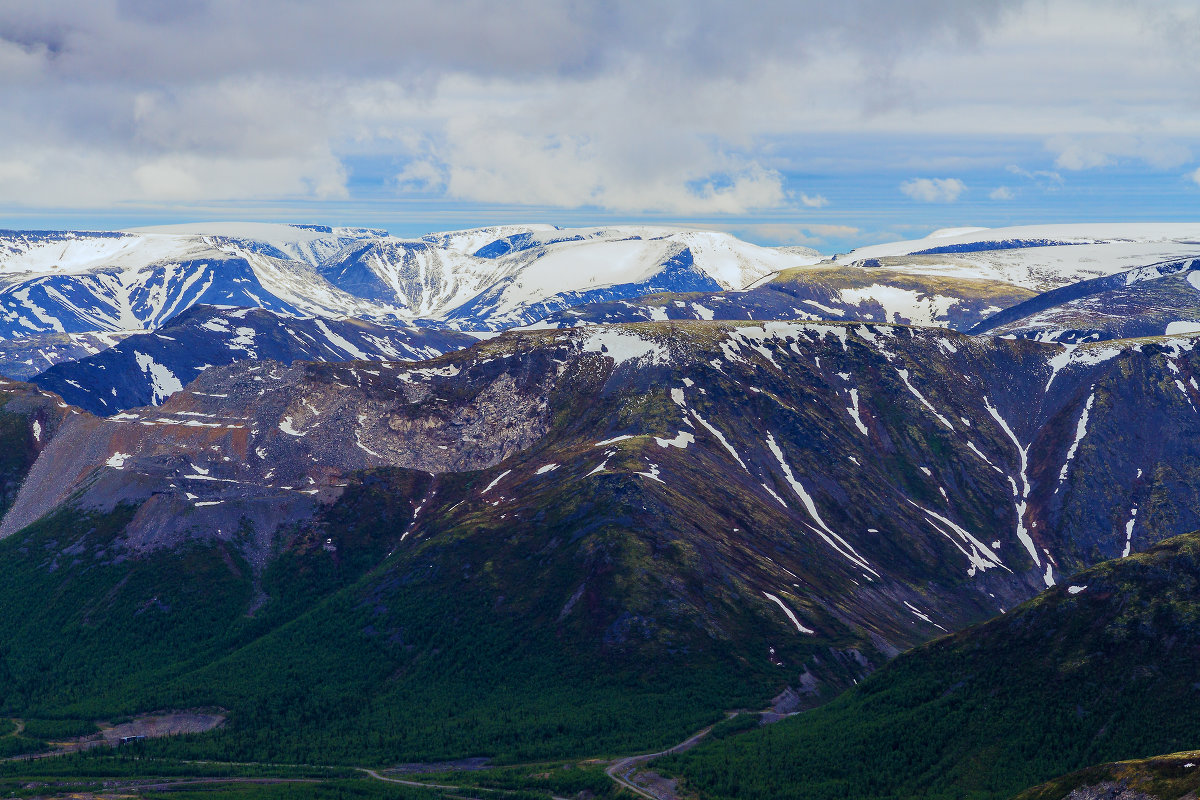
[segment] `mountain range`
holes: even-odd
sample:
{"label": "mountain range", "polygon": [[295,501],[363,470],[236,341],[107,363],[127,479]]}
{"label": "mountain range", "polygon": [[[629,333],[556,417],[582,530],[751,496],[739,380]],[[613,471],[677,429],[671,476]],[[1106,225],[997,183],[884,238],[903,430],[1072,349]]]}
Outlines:
{"label": "mountain range", "polygon": [[[82,723],[164,709],[219,708],[228,721],[208,734],[145,745],[161,758],[356,765],[483,757],[506,762],[614,756],[671,745],[740,707],[803,714],[666,759],[661,767],[702,797],[1002,797],[1091,764],[1188,749],[1193,730],[1183,718],[1134,734],[1188,700],[1179,653],[1191,653],[1192,532],[1200,526],[1200,260],[1200,225],[1048,226],[940,231],[925,239],[866,247],[828,259],[799,248],[763,248],[715,232],[639,227],[506,226],[399,239],[371,229],[224,223],[118,232],[4,232],[0,237],[0,374],[0,696],[2,715]],[[891,748],[865,783],[843,766],[871,758],[875,744]],[[1104,689],[1104,664],[1128,691]]]}

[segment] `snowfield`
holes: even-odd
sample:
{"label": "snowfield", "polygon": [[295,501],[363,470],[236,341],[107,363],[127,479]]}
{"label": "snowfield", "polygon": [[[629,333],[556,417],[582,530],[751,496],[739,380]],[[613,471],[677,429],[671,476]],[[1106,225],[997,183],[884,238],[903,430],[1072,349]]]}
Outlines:
{"label": "snowfield", "polygon": [[915,274],[965,278],[987,278],[1040,291],[1189,255],[1200,254],[1200,223],[1086,223],[1037,225],[1002,228],[971,228],[938,230],[926,238],[866,246],[835,257],[836,262],[846,264],[874,259],[887,259],[887,268]]}

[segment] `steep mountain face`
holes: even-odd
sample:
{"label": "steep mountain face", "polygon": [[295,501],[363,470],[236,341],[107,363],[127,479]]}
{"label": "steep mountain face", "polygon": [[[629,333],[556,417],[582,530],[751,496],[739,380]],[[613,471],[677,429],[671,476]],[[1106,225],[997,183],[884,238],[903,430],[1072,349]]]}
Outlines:
{"label": "steep mountain face", "polygon": [[995,281],[915,275],[879,268],[815,266],[788,269],[747,291],[703,293],[663,293],[610,302],[587,302],[554,314],[532,325],[539,328],[565,328],[579,325],[664,320],[843,320],[925,325],[967,330],[1000,311],[1035,296],[1031,290]]}
{"label": "steep mountain face", "polygon": [[[248,607],[271,607],[264,580],[290,542],[319,558],[352,528],[383,549],[361,591],[402,592],[399,604],[438,627],[442,598],[470,574],[473,602],[504,611],[486,621],[517,637],[557,635],[573,676],[589,662],[630,667],[665,658],[683,687],[699,663],[716,664],[762,703],[786,684],[798,690],[801,706],[828,698],[906,647],[990,616],[1084,566],[1198,526],[1198,357],[1189,338],[1073,348],[896,326],[804,323],[725,324],[693,322],[512,333],[424,363],[242,363],[208,369],[159,408],[135,409],[108,419],[69,413],[35,461],[0,530],[19,539],[29,524],[52,525],[45,512],[122,518],[101,549],[131,559],[160,559],[188,545],[224,549],[240,558]],[[371,484],[375,503],[397,509],[378,525],[357,498]],[[727,685],[688,713],[711,713],[737,694]],[[370,477],[381,469],[405,476],[393,493]],[[327,523],[346,502],[360,503],[351,523]],[[337,615],[312,623],[314,640],[329,636]],[[229,698],[213,687],[207,701],[255,704],[253,695]],[[248,677],[258,657],[230,656]],[[405,624],[389,610],[373,629]],[[277,720],[255,736],[278,735]],[[450,725],[446,749],[463,730]]]}
{"label": "steep mountain face", "polygon": [[1049,291],[1004,310],[969,331],[974,334],[1008,335],[1066,343],[1167,335],[1200,330],[1200,260],[1189,258],[1147,266]]}
{"label": "steep mountain face", "polygon": [[[903,655],[829,706],[747,735],[705,745],[670,764],[703,797],[1008,797],[1023,787],[1089,764],[1176,750],[1195,742],[1200,730],[1194,715],[1179,712],[1196,702],[1195,659],[1200,649],[1200,534],[1189,534],[1163,542],[1141,554],[1100,564],[989,623],[949,636]],[[1180,779],[1192,768],[1176,763],[1170,777]],[[1062,797],[1067,793],[1035,792],[1025,796]],[[1112,797],[1116,794],[1081,794],[1070,797]],[[871,762],[871,771],[846,767]]]}
{"label": "steep mountain face", "polygon": [[35,384],[58,394],[72,404],[98,415],[110,415],[138,406],[159,405],[206,369],[243,360],[270,360],[289,364],[297,360],[319,361],[425,359],[469,346],[477,339],[454,331],[383,326],[351,319],[337,320],[283,317],[262,309],[237,309],[194,306],[154,333],[133,334],[107,350],[48,368],[32,379]]}

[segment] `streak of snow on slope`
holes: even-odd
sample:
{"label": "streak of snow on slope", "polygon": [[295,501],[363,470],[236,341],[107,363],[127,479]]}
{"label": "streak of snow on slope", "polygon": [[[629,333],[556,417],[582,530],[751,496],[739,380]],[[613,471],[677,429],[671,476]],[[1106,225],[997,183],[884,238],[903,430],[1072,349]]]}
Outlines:
{"label": "streak of snow on slope", "polygon": [[632,434],[625,434],[595,443],[593,447],[601,447],[625,440],[633,438]]}
{"label": "streak of snow on slope", "polygon": [[[1028,497],[1031,489],[1027,474],[1028,464],[1028,447],[1023,447],[1015,433],[986,396],[984,396],[985,407],[1016,447],[1020,458],[1020,470],[1021,488],[1019,492],[1016,482],[1009,478],[1014,494],[1017,519],[1016,526],[1016,535],[1028,551],[1036,566],[1041,566],[1041,560],[1036,547],[1025,524],[1025,516],[1028,506]],[[1052,578],[1049,572],[1051,565],[1047,563],[1047,586],[1052,585]]]}
{"label": "streak of snow on slope", "polygon": [[815,630],[809,628],[803,625],[792,610],[777,596],[768,592],[762,591],[765,597],[780,607],[799,632],[803,634],[815,634]]}
{"label": "streak of snow on slope", "polygon": [[938,412],[926,398],[912,384],[909,379],[909,373],[907,369],[903,369],[897,368],[897,371],[903,381],[910,391],[927,409],[933,413],[938,420],[953,432],[955,429],[948,419]]}
{"label": "streak of snow on slope", "polygon": [[868,429],[864,423],[860,414],[858,393],[857,389],[850,389],[849,393],[851,398],[852,403],[852,407],[847,407],[847,411],[851,416],[855,424],[864,436],[870,435]]}
{"label": "streak of snow on slope", "polygon": [[1065,462],[1062,467],[1059,476],[1059,486],[1066,480],[1071,461],[1074,457],[1081,442],[1086,435],[1089,415],[1094,403],[1095,395],[1093,387],[1077,424],[1075,437],[1068,451]]}
{"label": "streak of snow on slope", "polygon": [[693,409],[689,411],[693,417],[718,440],[744,470],[749,474],[748,468],[736,450],[719,430],[707,421]]}
{"label": "streak of snow on slope", "polygon": [[1138,509],[1135,507],[1130,509],[1130,518],[1127,522],[1125,527],[1126,539],[1121,557],[1128,557],[1131,551],[1132,539],[1132,535],[1136,522],[1136,517]]}
{"label": "streak of snow on slope", "polygon": [[853,563],[878,577],[879,575],[861,555],[844,539],[827,525],[821,517],[812,498],[795,477],[790,466],[784,458],[782,451],[771,433],[768,433],[766,442],[779,463],[785,478],[818,527],[808,526],[816,532],[838,553]]}
{"label": "streak of snow on slope", "polygon": [[361,360],[371,360],[370,356],[355,346],[343,337],[335,333],[327,326],[323,320],[318,319],[314,322],[326,336],[332,344],[341,349],[356,359]]}
{"label": "streak of snow on slope", "polygon": [[944,631],[947,629],[938,624],[932,622],[931,618],[907,601],[903,601],[904,605],[916,616],[926,622],[935,626]]}
{"label": "streak of snow on slope", "polygon": [[505,471],[496,476],[481,492],[481,496],[485,494],[493,488],[505,477],[511,473],[511,470],[505,470]]}
{"label": "streak of snow on slope", "polygon": [[[999,567],[1011,573],[1010,569],[1004,565],[998,555],[990,548],[963,528],[946,517],[909,500],[910,503],[926,514],[934,528],[949,540],[967,557],[970,564],[968,575],[972,578],[977,572],[982,572],[994,567]],[[972,548],[968,553],[946,529],[953,532],[961,542]]]}

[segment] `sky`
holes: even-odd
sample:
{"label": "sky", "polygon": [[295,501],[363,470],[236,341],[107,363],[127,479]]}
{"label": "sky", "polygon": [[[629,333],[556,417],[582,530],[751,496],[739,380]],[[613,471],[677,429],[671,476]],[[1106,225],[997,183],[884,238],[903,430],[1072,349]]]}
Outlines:
{"label": "sky", "polygon": [[380,227],[402,236],[500,223],[547,223],[568,226],[647,223],[721,229],[760,244],[803,244],[830,253],[873,242],[919,237],[937,228],[1085,221],[1200,220],[1200,6],[1193,2],[1110,0],[774,0],[730,2],[711,0],[339,0],[8,0],[0,5],[0,227],[104,229],[192,221],[242,219]]}

